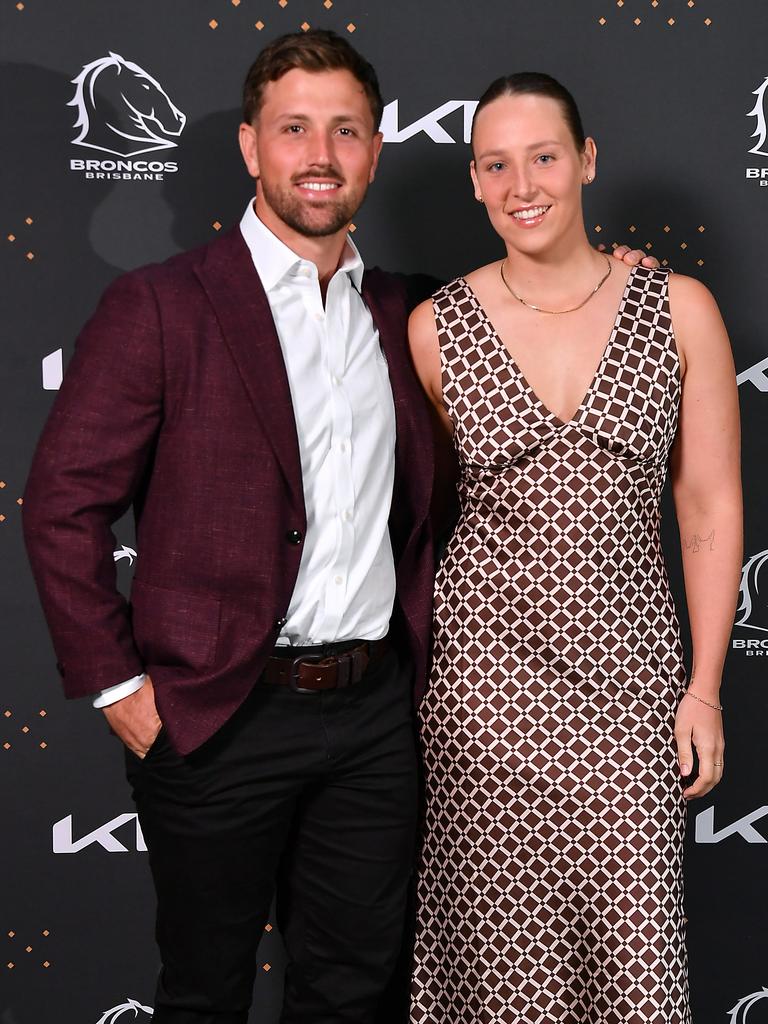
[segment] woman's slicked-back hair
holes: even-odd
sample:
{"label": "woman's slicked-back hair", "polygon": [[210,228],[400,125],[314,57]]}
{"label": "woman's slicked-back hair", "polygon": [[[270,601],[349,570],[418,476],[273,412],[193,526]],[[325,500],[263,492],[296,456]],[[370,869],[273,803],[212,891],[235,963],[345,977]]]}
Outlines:
{"label": "woman's slicked-back hair", "polygon": [[276,81],[293,69],[314,72],[348,70],[363,87],[371,109],[374,123],[374,130],[378,130],[383,110],[383,102],[376,73],[372,65],[354,49],[346,39],[331,31],[318,29],[284,35],[276,39],[262,50],[247,73],[243,90],[243,120],[251,125],[262,107],[264,89],[269,82]]}
{"label": "woman's slicked-back hair", "polygon": [[579,110],[571,93],[554,78],[544,73],[536,72],[521,72],[498,78],[485,90],[478,103],[473,120],[473,136],[474,134],[474,120],[483,108],[497,99],[504,96],[532,95],[550,98],[559,103],[564,118],[578,151],[582,151],[586,140]]}

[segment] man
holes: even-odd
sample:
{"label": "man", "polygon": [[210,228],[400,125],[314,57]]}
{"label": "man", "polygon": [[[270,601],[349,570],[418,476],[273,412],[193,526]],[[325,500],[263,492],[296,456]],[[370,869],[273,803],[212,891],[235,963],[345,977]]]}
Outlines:
{"label": "man", "polygon": [[[156,1024],[243,1024],[254,983],[256,951],[277,879],[278,916],[288,953],[283,1022],[369,1022],[398,955],[414,842],[417,786],[410,700],[425,678],[430,615],[432,558],[427,517],[432,477],[430,422],[405,352],[405,299],[392,277],[364,267],[346,231],[374,176],[381,148],[381,98],[374,70],[342,37],[316,30],[277,39],[259,55],[246,80],[240,147],[258,191],[237,229],[201,249],[125,275],[110,287],[81,337],[35,458],[25,498],[25,534],[68,696],[92,695],[123,744],[158,898],[157,935],[163,962],[155,1003]],[[129,607],[115,588],[111,524],[133,504],[140,554]]]}

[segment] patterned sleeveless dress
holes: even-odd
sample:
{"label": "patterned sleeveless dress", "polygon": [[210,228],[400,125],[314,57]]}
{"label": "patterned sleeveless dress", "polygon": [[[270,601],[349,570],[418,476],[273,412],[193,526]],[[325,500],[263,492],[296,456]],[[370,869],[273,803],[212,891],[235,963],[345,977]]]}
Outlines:
{"label": "patterned sleeveless dress", "polygon": [[690,1022],[682,908],[682,849],[685,810],[673,741],[674,716],[685,682],[678,628],[660,544],[660,495],[677,423],[681,380],[669,309],[666,271],[632,270],[600,365],[575,416],[564,423],[542,404],[505,348],[469,285],[458,278],[433,297],[440,342],[444,402],[453,422],[461,466],[461,518],[442,560],[437,582],[433,679],[421,710],[427,801],[411,1021],[418,1024],[682,1024]]}

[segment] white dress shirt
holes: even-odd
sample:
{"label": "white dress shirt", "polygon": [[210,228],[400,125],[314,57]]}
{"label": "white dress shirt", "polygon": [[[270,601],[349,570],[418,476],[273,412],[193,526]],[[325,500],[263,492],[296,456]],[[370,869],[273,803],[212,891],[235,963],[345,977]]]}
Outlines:
{"label": "white dress shirt", "polygon": [[[395,596],[395,569],[388,528],[394,476],[395,417],[387,366],[373,320],[360,294],[364,266],[358,250],[348,238],[339,267],[329,282],[324,306],[316,266],[296,255],[259,220],[250,201],[239,226],[269,301],[287,372],[299,444],[307,525],[298,576],[278,645],[308,645],[355,639],[378,639],[386,634]],[[105,706],[137,690],[144,683],[141,675],[104,690],[94,701],[96,708]]]}

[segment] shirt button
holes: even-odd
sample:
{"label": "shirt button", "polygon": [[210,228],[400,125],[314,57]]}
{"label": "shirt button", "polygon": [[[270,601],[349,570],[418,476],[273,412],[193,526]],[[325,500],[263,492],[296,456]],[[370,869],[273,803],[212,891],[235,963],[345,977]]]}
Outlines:
{"label": "shirt button", "polygon": [[345,509],[342,514],[342,518],[346,521],[350,521],[352,518],[352,511],[349,509]]}
{"label": "shirt button", "polygon": [[324,318],[324,314],[320,312],[316,312],[314,315],[314,319],[319,322],[323,321],[325,317]]}
{"label": "shirt button", "polygon": [[338,386],[340,382],[338,377],[336,375],[332,375],[331,380],[334,386]]}
{"label": "shirt button", "polygon": [[338,575],[334,577],[334,583],[337,585],[341,585],[343,582],[343,578],[339,575]]}
{"label": "shirt button", "polygon": [[345,441],[341,441],[339,445],[339,450],[344,454],[347,450],[347,444]]}
{"label": "shirt button", "polygon": [[300,531],[296,530],[291,530],[286,533],[285,538],[288,543],[293,545],[297,545],[301,543],[302,539],[302,535]]}

